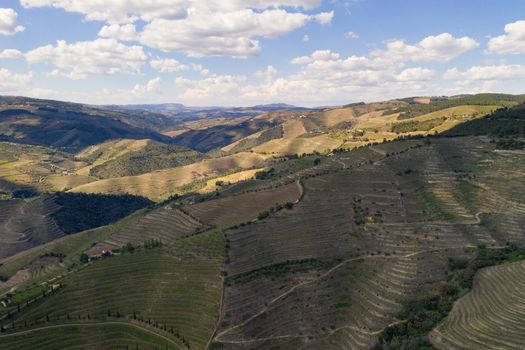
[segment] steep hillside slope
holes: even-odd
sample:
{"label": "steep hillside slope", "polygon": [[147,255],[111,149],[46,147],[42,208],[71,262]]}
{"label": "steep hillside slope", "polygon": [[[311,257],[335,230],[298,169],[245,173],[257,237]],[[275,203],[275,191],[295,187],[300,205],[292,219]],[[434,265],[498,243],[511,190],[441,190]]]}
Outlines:
{"label": "steep hillside slope", "polygon": [[[30,349],[32,344],[45,342],[48,336],[41,325],[51,319],[58,331],[68,330],[66,337],[72,343],[83,347],[84,332],[94,325],[114,327],[118,325],[134,337],[119,336],[119,346],[134,347],[136,338],[143,342],[143,332],[151,333],[150,338],[154,343],[160,337],[167,346],[174,349],[205,348],[218,318],[221,296],[221,283],[220,272],[224,250],[223,236],[219,233],[211,232],[195,237],[190,237],[177,243],[174,249],[166,247],[146,248],[102,260],[60,280],[60,284],[34,307],[24,307],[13,321],[15,325],[33,324],[32,336],[22,340],[17,337],[0,336],[0,345],[3,349],[24,348]],[[115,341],[109,327],[108,331],[97,334],[96,341],[109,344]]]}
{"label": "steep hillside slope", "polygon": [[66,235],[51,216],[60,209],[53,196],[43,196],[41,197],[24,200],[20,200],[0,201],[0,259],[48,242]]}
{"label": "steep hillside slope", "polygon": [[51,112],[76,112],[94,116],[99,116],[124,122],[124,123],[141,129],[145,129],[159,131],[166,129],[175,127],[181,123],[178,119],[158,113],[143,110],[125,109],[121,111],[108,109],[103,106],[97,106],[53,100],[38,99],[18,96],[0,96],[0,105],[15,106],[19,106],[24,109],[39,110]]}
{"label": "steep hillside slope", "polygon": [[165,144],[151,140],[134,140],[125,139],[121,140],[110,141],[97,145],[89,147],[85,149],[76,155],[77,158],[91,164],[77,171],[78,175],[89,175],[100,179],[138,175],[158,170],[177,167],[190,164],[203,159],[205,157],[198,152],[179,146]]}
{"label": "steep hillside slope", "polygon": [[523,331],[525,320],[523,300],[523,290],[525,286],[525,261],[486,268],[477,274],[472,291],[458,301],[445,321],[432,331],[430,338],[434,346],[440,349],[522,349],[525,343]]}
{"label": "steep hillside slope", "polygon": [[[92,182],[74,187],[70,192],[40,195],[32,199],[0,200],[0,349],[28,349],[51,341],[62,346],[102,348],[246,349],[390,349],[525,348],[525,339],[521,334],[524,269],[520,260],[525,259],[525,131],[521,128],[524,106],[517,104],[521,96],[481,95],[453,98],[417,98],[306,111],[283,110],[250,117],[237,124],[211,123],[194,130],[197,144],[206,148],[218,146],[206,154],[146,139],[118,139],[91,146],[74,156],[51,148],[1,144],[0,169],[7,182],[21,175],[25,184],[46,187],[51,176],[72,174]],[[243,124],[241,130],[225,137],[214,132]],[[164,167],[168,168],[133,176],[119,175]],[[147,197],[159,203],[131,196],[126,192]],[[97,331],[97,342],[86,334]],[[89,174],[108,178],[95,181]],[[489,265],[514,262],[483,270]],[[188,164],[180,156],[188,151]],[[237,141],[223,144],[230,136]],[[58,174],[49,170],[61,166]]]}
{"label": "steep hillside slope", "polygon": [[250,119],[251,120],[232,125],[217,125],[206,129],[194,130],[190,130],[174,138],[173,141],[175,144],[191,148],[201,152],[207,152],[214,149],[222,147],[239,140],[254,133],[274,127],[276,123],[271,121]]}
{"label": "steep hillside slope", "polygon": [[474,135],[507,136],[525,135],[525,104],[509,108],[504,108],[497,110],[493,113],[487,115],[483,118],[467,123],[458,125],[454,128],[445,133],[448,135],[455,136]]}
{"label": "steep hillside slope", "polygon": [[455,97],[430,98],[428,103],[415,103],[413,99],[407,106],[396,108],[392,108],[386,112],[387,114],[399,113],[399,119],[409,119],[417,116],[434,112],[443,109],[465,105],[478,105],[482,106],[497,105],[508,107],[512,107],[525,102],[525,95],[492,94],[488,93],[483,94],[466,95]]}
{"label": "steep hillside slope", "polygon": [[0,259],[11,256],[19,252],[42,245],[66,235],[113,223],[139,209],[148,206],[151,202],[143,198],[138,198],[130,196],[105,196],[59,193],[55,194],[45,194],[37,197],[4,201],[0,201]]}
{"label": "steep hillside slope", "polygon": [[[266,219],[238,229],[226,231],[229,245],[225,297],[220,329],[215,339],[219,348],[263,348],[271,346],[285,348],[370,348],[389,325],[403,321],[398,318],[406,301],[433,294],[440,283],[446,279],[449,258],[469,259],[470,253],[464,249],[482,244],[500,245],[506,242],[523,243],[523,236],[519,232],[520,223],[525,219],[524,202],[513,194],[521,180],[511,170],[512,165],[523,167],[523,155],[504,156],[494,151],[492,145],[473,138],[461,139],[432,139],[431,143],[362,167],[316,177],[305,181],[305,198],[290,211],[280,211]],[[480,225],[479,212],[491,216],[493,229]],[[501,186],[501,170],[507,175],[504,182],[510,186]],[[489,186],[491,191],[475,191]]]}
{"label": "steep hillside slope", "polygon": [[90,108],[80,105],[60,102],[19,98],[0,97],[0,140],[39,145],[49,146],[71,150],[76,150],[108,140],[121,138],[167,140],[166,137],[146,128],[138,123],[131,123],[129,114],[113,114],[100,109]]}
{"label": "steep hillside slope", "polygon": [[[502,107],[515,105],[524,98],[520,96],[506,95],[474,95],[474,96],[452,99],[423,99],[424,103],[420,103],[421,99],[413,98],[400,101],[396,100],[369,104],[362,103],[346,105],[340,108],[331,108],[303,111],[279,111],[262,115],[252,119],[270,121],[279,125],[267,130],[259,131],[221,148],[221,152],[229,154],[239,151],[252,150],[256,152],[283,155],[301,154],[314,152],[327,153],[337,148],[350,149],[373,143],[396,139],[401,136],[425,135],[441,133],[468,121],[482,117]],[[405,116],[410,112],[410,118]]]}

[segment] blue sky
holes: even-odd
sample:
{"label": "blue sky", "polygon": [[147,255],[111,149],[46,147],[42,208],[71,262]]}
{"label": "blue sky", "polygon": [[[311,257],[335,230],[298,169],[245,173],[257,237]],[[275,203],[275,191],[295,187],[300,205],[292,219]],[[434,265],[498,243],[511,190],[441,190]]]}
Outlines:
{"label": "blue sky", "polygon": [[250,105],[264,103],[283,102],[307,106],[335,105],[359,101],[372,101],[419,95],[450,95],[462,93],[489,92],[525,93],[525,2],[521,0],[438,1],[392,0],[56,0],[1,0],[0,5],[0,94],[29,96],[99,104],[180,102],[190,105]]}

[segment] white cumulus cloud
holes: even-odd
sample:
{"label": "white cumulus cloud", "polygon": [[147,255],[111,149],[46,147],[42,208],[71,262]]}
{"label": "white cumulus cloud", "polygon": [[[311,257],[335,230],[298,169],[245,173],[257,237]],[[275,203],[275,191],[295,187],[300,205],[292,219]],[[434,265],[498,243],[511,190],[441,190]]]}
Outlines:
{"label": "white cumulus cloud", "polygon": [[254,75],[256,77],[263,80],[270,81],[274,79],[279,76],[279,72],[276,68],[271,65],[270,65],[264,70],[260,70],[255,72]]}
{"label": "white cumulus cloud", "polygon": [[413,81],[427,81],[432,79],[434,75],[434,71],[431,70],[426,68],[418,67],[414,67],[416,68],[409,68],[402,71],[396,78],[400,81],[404,81],[408,82]]}
{"label": "white cumulus cloud", "polygon": [[[328,50],[318,50],[307,56],[301,56],[291,61],[299,66],[297,72],[286,76],[278,73],[275,67],[269,65],[266,69],[255,72],[254,77],[261,79],[256,82],[228,79],[220,81],[206,80],[191,80],[183,78],[178,80],[179,87],[186,89],[180,98],[187,99],[191,102],[202,104],[210,100],[215,103],[230,104],[237,104],[242,100],[245,104],[267,102],[271,102],[276,100],[299,104],[310,105],[322,104],[328,101],[337,101],[344,103],[353,100],[377,100],[394,96],[426,95],[437,90],[432,80],[435,73],[431,70],[423,67],[402,68],[401,64],[378,57],[354,56],[344,57],[339,53]],[[223,88],[222,84],[227,85],[227,89]]]}
{"label": "white cumulus cloud", "polygon": [[200,64],[196,64],[194,63],[191,65],[193,70],[203,76],[205,76],[209,74],[209,70],[202,65]]}
{"label": "white cumulus cloud", "polygon": [[312,62],[312,58],[308,56],[302,56],[294,58],[290,62],[291,64],[300,65],[306,64]]}
{"label": "white cumulus cloud", "polygon": [[488,47],[488,51],[492,53],[501,54],[525,54],[525,20],[521,20],[511,23],[507,24],[504,29],[506,34],[489,39]]}
{"label": "white cumulus cloud", "polygon": [[4,93],[12,94],[17,91],[21,88],[27,85],[32,81],[33,77],[33,72],[29,72],[24,74],[19,74],[13,73],[8,70],[4,68],[0,68],[0,90]]}
{"label": "white cumulus cloud", "polygon": [[203,102],[208,101],[218,101],[224,96],[235,96],[232,94],[240,89],[242,83],[246,80],[246,77],[241,75],[218,75],[214,74],[209,77],[199,80],[192,80],[180,77],[175,80],[176,85],[184,89],[184,91],[179,97],[186,101]]}
{"label": "white cumulus cloud", "polygon": [[124,1],[120,0],[20,0],[20,2],[25,8],[44,7],[52,7],[64,9],[66,11],[80,13],[84,15],[87,20],[106,21],[110,23],[130,23],[140,19],[147,22],[157,18],[175,19],[187,17],[189,9],[200,8],[204,8],[214,12],[227,11],[234,11],[247,8],[262,10],[270,8],[290,7],[292,8],[313,9],[321,5],[321,0],[208,0],[204,1],[200,0],[128,0]]}
{"label": "white cumulus cloud", "polygon": [[474,66],[465,71],[461,71],[456,68],[449,69],[444,75],[445,79],[470,81],[477,80],[516,80],[525,79],[525,65],[508,65],[503,64],[499,65]]}
{"label": "white cumulus cloud", "polygon": [[136,84],[131,92],[135,95],[139,95],[139,96],[146,93],[155,93],[159,92],[160,84],[161,80],[160,76],[150,80],[145,84],[144,85]]}
{"label": "white cumulus cloud", "polygon": [[447,62],[465,53],[478,47],[480,44],[473,39],[468,37],[456,38],[448,33],[444,33],[434,36],[429,36],[417,43],[412,45],[407,43],[403,40],[395,40],[387,42],[387,50],[375,50],[372,54],[377,57],[404,62],[408,61],[419,62]]}
{"label": "white cumulus cloud", "polygon": [[0,35],[12,35],[22,31],[25,29],[23,26],[17,24],[17,19],[18,15],[16,11],[10,8],[0,8]]}
{"label": "white cumulus cloud", "polygon": [[[21,0],[21,4],[26,7],[40,7],[49,6],[83,14],[87,20],[104,21],[108,23],[100,30],[99,36],[128,41],[138,41],[144,45],[165,51],[179,51],[191,56],[223,56],[246,57],[258,54],[262,50],[258,38],[276,38],[302,27],[309,22],[317,22],[322,25],[330,24],[334,16],[334,12],[323,12],[312,14],[304,12],[321,6],[321,0],[232,0],[228,1],[218,0],[126,0]],[[144,22],[140,29],[135,25],[139,20]]]}
{"label": "white cumulus cloud", "polygon": [[176,51],[183,52],[191,56],[212,56],[227,55],[235,57],[245,57],[258,54],[261,50],[259,41],[254,37],[275,38],[304,26],[307,22],[319,19],[314,15],[308,15],[300,13],[291,13],[281,9],[274,9],[257,12],[251,9],[245,9],[232,12],[221,12],[215,13],[194,11],[190,11],[187,18],[178,20],[156,19],[145,26],[138,39],[144,45],[166,51]]}
{"label": "white cumulus cloud", "polygon": [[156,59],[150,61],[150,66],[155,69],[163,73],[171,73],[190,69],[187,65],[183,64],[177,60],[173,59]]}
{"label": "white cumulus cloud", "polygon": [[23,53],[21,51],[14,49],[7,49],[0,51],[0,59],[13,59],[23,57]]}
{"label": "white cumulus cloud", "polygon": [[66,76],[72,79],[83,79],[90,75],[104,75],[127,74],[138,73],[147,59],[146,54],[141,46],[127,46],[118,42],[114,39],[99,39],[92,41],[85,41],[69,44],[65,41],[61,40],[57,41],[56,45],[48,45],[40,47],[30,51],[25,54],[26,59],[30,64],[41,63],[49,64],[55,67],[53,74]]}
{"label": "white cumulus cloud", "polygon": [[325,61],[338,60],[340,57],[340,55],[329,50],[316,50],[310,57],[314,60]]}
{"label": "white cumulus cloud", "polygon": [[104,37],[117,38],[121,40],[129,41],[133,41],[137,39],[138,35],[136,31],[136,28],[134,24],[129,23],[121,25],[117,24],[112,24],[104,26],[99,32],[99,36]]}

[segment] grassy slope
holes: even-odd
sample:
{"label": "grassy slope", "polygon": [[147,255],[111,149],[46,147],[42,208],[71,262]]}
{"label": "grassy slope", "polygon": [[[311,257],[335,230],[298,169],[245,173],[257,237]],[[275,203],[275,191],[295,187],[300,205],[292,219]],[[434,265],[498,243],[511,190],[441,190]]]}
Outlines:
{"label": "grassy slope", "polygon": [[[517,105],[525,101],[524,95],[514,95],[487,93],[481,93],[483,94],[467,95],[459,97],[443,98],[431,98],[430,101],[424,101],[431,103],[411,103],[407,105],[387,110],[386,113],[391,114],[400,113],[399,118],[402,119],[408,119],[440,110],[452,107],[467,105],[478,105],[483,106],[496,105],[509,107]],[[415,101],[414,99],[406,99],[405,101],[410,102],[410,100]]]}
{"label": "grassy slope", "polygon": [[170,195],[176,193],[178,188],[196,181],[219,176],[222,173],[239,168],[249,168],[263,163],[268,157],[261,155],[249,153],[241,153],[234,155],[220,158],[204,160],[200,162],[189,165],[171,169],[162,170],[137,176],[133,176],[101,180],[77,187],[71,190],[74,192],[95,193],[107,193],[111,194],[126,193],[142,196],[155,200],[166,198]]}
{"label": "grassy slope", "polygon": [[311,153],[315,151],[320,152],[325,152],[337,148],[342,145],[342,141],[333,138],[327,135],[319,135],[321,136],[307,137],[302,137],[287,139],[279,139],[270,141],[262,145],[255,147],[254,150],[256,152],[274,154],[296,154]]}
{"label": "grassy slope", "polygon": [[[424,135],[438,133],[448,130],[462,123],[486,115],[500,106],[494,105],[467,105],[451,107],[405,120],[398,119],[399,113],[383,116],[383,109],[389,106],[379,104],[335,109],[320,111],[306,112],[303,117],[296,116],[297,112],[291,113],[289,118],[282,124],[283,132],[282,136],[252,147],[255,152],[275,154],[297,154],[330,151],[341,146],[350,149],[374,142],[381,142],[385,139],[390,140],[406,135]],[[260,137],[260,132],[249,136],[235,143],[223,148],[223,150],[231,150],[243,140],[247,144],[251,139]]]}
{"label": "grassy slope", "polygon": [[273,127],[273,123],[266,120],[250,120],[234,125],[218,125],[202,130],[190,130],[178,136],[173,139],[175,144],[191,148],[201,152],[207,152],[214,149],[223,147],[259,131]]}
{"label": "grassy slope", "polygon": [[228,175],[215,178],[207,181],[204,187],[197,190],[197,193],[204,194],[212,192],[221,189],[223,185],[233,184],[236,183],[254,178],[255,174],[265,169],[263,168],[256,168],[258,169],[253,169],[241,171]]}
{"label": "grassy slope", "polygon": [[127,153],[144,149],[152,140],[139,140],[123,139],[121,140],[114,140],[105,142],[101,144],[91,146],[76,154],[76,157],[87,161],[91,164],[78,170],[76,174],[88,176],[91,169],[96,166],[103,164],[113,159],[115,159]]}
{"label": "grassy slope", "polygon": [[[382,116],[379,112],[375,112],[361,116],[355,125],[355,129],[363,130],[365,134],[361,137],[374,141],[380,141],[384,138],[391,139],[399,135],[391,129],[410,122],[414,124],[414,128],[407,128],[398,134],[406,134],[410,135],[419,134],[432,134],[436,132],[442,132],[451,128],[459,124],[475,118],[478,118],[489,113],[499,106],[473,106],[461,106],[453,107],[422,115],[406,120],[402,120],[398,119],[398,114]],[[427,129],[424,122],[439,119],[443,119],[437,126]]]}
{"label": "grassy slope", "polygon": [[92,146],[77,154],[77,157],[90,163],[92,163],[76,172],[77,174],[90,175],[100,179],[138,175],[162,169],[178,167],[202,160],[203,156],[198,152],[178,146],[164,144],[151,140],[117,140],[115,141],[110,141],[100,145]]}
{"label": "grassy slope", "polygon": [[283,128],[283,138],[293,138],[298,137],[306,133],[307,131],[304,126],[304,125],[300,120],[296,119],[292,120],[289,120],[282,124]]}

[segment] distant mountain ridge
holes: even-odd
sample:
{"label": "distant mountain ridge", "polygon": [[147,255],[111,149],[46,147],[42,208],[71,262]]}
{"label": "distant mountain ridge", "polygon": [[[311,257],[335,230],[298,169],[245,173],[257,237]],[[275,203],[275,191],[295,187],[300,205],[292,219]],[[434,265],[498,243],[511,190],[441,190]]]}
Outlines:
{"label": "distant mountain ridge", "polygon": [[0,141],[7,141],[53,147],[74,151],[110,140],[119,139],[149,139],[166,143],[173,143],[171,138],[160,133],[166,130],[176,130],[186,121],[216,118],[222,118],[253,117],[261,114],[285,109],[290,110],[306,110],[305,108],[284,104],[273,104],[248,107],[190,107],[177,103],[100,106],[18,96],[0,96]]}
{"label": "distant mountain ridge", "polygon": [[105,105],[100,107],[102,108],[117,111],[144,111],[162,114],[167,116],[178,117],[185,119],[192,116],[205,115],[208,117],[227,117],[250,116],[255,116],[265,112],[270,112],[280,110],[309,110],[309,108],[296,106],[283,103],[278,103],[252,106],[248,107],[228,107],[212,106],[196,107],[188,106],[178,103],[165,103],[163,104],[143,104],[121,105]]}

